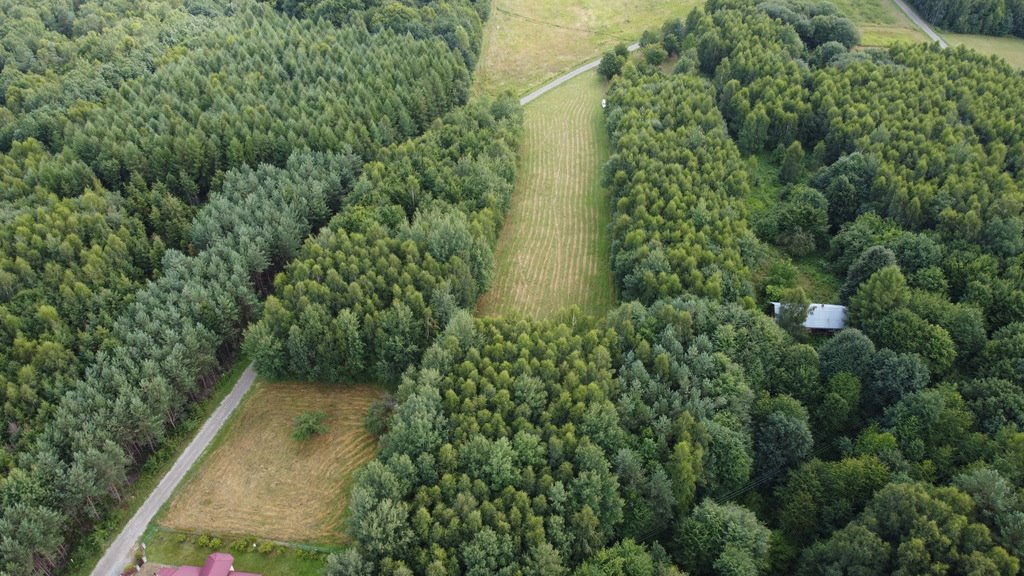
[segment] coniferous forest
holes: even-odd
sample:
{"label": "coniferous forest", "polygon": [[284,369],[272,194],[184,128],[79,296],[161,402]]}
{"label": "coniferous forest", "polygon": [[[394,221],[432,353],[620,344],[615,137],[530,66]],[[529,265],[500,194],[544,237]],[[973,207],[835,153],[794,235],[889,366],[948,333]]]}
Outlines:
{"label": "coniferous forest", "polygon": [[[1019,574],[1024,553],[1024,76],[996,58],[923,44],[860,50],[857,28],[829,3],[800,0],[716,0],[645,35],[639,57],[610,52],[599,70],[610,79],[605,122],[613,148],[603,174],[612,208],[611,258],[619,306],[601,318],[570,311],[554,319],[474,318],[471,309],[494,275],[493,250],[511,201],[523,112],[511,96],[469,99],[488,4],[480,1],[94,1],[1,3],[0,42],[0,393],[5,424],[0,435],[0,574],[60,574],[70,552],[117,503],[125,486],[242,349],[265,377],[388,384],[394,396],[373,409],[366,425],[380,436],[380,454],[359,472],[347,504],[349,547],[327,559],[327,576],[382,574],[473,575],[724,575]],[[810,335],[800,327],[808,304],[793,261],[822,255],[849,315],[845,331]],[[784,301],[778,322],[762,311],[772,299]],[[767,188],[776,195],[765,209],[751,206]]]}

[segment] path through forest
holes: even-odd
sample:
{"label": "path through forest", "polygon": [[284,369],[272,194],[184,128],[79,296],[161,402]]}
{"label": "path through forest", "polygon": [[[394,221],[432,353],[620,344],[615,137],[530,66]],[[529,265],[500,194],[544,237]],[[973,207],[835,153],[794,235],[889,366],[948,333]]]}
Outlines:
{"label": "path through forest", "polygon": [[492,289],[478,301],[477,314],[483,316],[505,315],[518,312],[536,317],[548,317],[574,305],[588,313],[601,314],[615,303],[610,264],[608,226],[610,218],[610,203],[600,183],[601,167],[607,159],[609,146],[601,104],[605,91],[604,82],[593,71],[555,81],[555,89],[541,88],[543,96],[526,97],[525,122],[517,180],[511,207],[496,248],[495,277]]}

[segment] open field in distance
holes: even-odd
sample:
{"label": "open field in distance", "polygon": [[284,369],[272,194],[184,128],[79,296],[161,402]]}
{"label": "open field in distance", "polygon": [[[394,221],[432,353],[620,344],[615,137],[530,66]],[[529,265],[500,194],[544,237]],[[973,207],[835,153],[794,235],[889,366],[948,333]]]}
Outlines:
{"label": "open field in distance", "polygon": [[1002,37],[950,33],[945,31],[938,32],[951,46],[965,45],[983,54],[1000,56],[1015,68],[1024,69],[1024,39],[1018,38],[1012,36]]}
{"label": "open field in distance", "polygon": [[885,46],[899,41],[910,42],[926,42],[930,39],[890,0],[831,0],[837,7],[857,24],[861,32],[861,43],[865,46]]}
{"label": "open field in distance", "polygon": [[520,95],[561,73],[593,59],[620,42],[629,44],[637,41],[644,30],[659,27],[670,18],[685,18],[694,7],[704,4],[702,0],[493,0],[490,19],[485,28],[482,53],[476,72],[475,88],[478,92],[493,94],[509,89]]}

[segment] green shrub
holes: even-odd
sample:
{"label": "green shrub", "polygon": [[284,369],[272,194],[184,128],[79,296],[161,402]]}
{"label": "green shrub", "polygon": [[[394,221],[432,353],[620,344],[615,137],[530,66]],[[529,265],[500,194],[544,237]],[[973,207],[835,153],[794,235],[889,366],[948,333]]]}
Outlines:
{"label": "green shrub", "polygon": [[262,554],[268,554],[272,553],[276,550],[276,546],[272,542],[268,541],[261,541],[258,547],[258,552]]}
{"label": "green shrub", "polygon": [[315,435],[323,434],[327,431],[327,427],[323,422],[327,416],[325,412],[319,411],[306,411],[295,418],[295,428],[292,435],[295,440],[299,441],[303,441],[308,439]]}

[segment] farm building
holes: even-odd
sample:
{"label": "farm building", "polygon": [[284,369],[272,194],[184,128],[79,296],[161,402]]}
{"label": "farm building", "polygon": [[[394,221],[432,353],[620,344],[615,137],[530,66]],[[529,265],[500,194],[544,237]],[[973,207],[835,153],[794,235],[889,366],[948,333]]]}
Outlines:
{"label": "farm building", "polygon": [[213,553],[208,556],[202,567],[190,566],[172,567],[162,568],[157,572],[157,576],[260,576],[259,574],[235,571],[233,567],[233,556],[225,553]]}
{"label": "farm building", "polygon": [[[847,310],[845,306],[828,304],[821,304],[813,303],[808,306],[808,312],[807,317],[803,324],[804,328],[814,331],[825,331],[829,332],[843,330],[846,326]],[[772,302],[772,317],[777,318],[779,314],[781,306],[780,302]]]}

